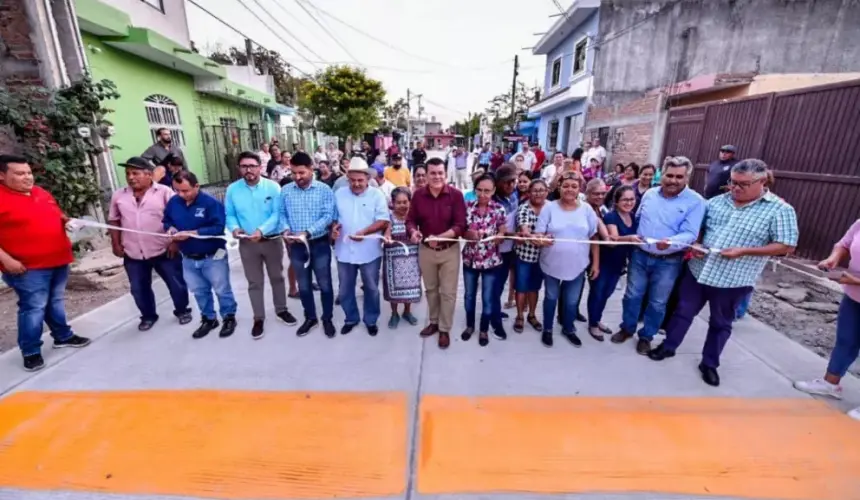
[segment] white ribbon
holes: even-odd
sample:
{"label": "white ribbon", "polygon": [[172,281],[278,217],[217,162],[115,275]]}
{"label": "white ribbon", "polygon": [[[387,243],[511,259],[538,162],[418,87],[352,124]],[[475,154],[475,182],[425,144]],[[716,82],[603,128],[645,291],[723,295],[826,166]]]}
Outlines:
{"label": "white ribbon", "polygon": [[381,240],[381,244],[397,244],[403,247],[405,252],[406,256],[409,256],[409,251],[408,244],[398,241],[386,239],[382,234],[375,233],[368,235],[360,235],[362,236],[353,235],[363,239],[376,239]]}
{"label": "white ribbon", "polygon": [[[588,240],[568,238],[548,238],[541,236],[534,236],[526,237],[507,235],[494,235],[476,241],[468,240],[461,238],[442,238],[435,236],[429,236],[424,239],[425,242],[458,242],[462,240],[468,243],[484,243],[496,240],[509,239],[509,240],[533,242],[555,242],[603,245],[616,246],[621,245],[638,246],[642,246],[650,244],[655,244],[664,240],[652,238],[645,238],[643,242],[621,241]],[[672,245],[699,250],[705,253],[718,253],[722,250],[716,248],[695,247],[691,244],[677,243],[673,242]]]}

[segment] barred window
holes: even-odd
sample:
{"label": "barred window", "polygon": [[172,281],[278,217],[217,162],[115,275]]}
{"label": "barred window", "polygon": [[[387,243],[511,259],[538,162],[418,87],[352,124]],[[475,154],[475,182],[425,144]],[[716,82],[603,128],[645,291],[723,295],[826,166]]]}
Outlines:
{"label": "barred window", "polygon": [[153,143],[157,141],[157,136],[156,131],[162,128],[170,130],[174,143],[181,147],[185,147],[185,140],[178,107],[169,97],[156,94],[146,98],[144,102],[151,135]]}

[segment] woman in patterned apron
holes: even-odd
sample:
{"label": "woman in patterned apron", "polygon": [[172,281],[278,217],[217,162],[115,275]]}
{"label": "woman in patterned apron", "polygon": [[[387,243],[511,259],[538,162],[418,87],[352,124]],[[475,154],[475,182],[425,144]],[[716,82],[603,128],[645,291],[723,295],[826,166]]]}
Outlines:
{"label": "woman in patterned apron", "polygon": [[[391,213],[391,223],[385,233],[383,284],[383,299],[390,303],[392,312],[388,325],[389,329],[395,329],[398,325],[401,318],[413,326],[418,324],[418,320],[411,312],[411,305],[420,301],[422,296],[421,279],[418,258],[418,245],[410,242],[406,230],[406,218],[409,211],[411,200],[411,193],[406,187],[393,189],[391,197],[393,209]],[[402,316],[398,313],[398,304],[403,304],[403,311]]]}

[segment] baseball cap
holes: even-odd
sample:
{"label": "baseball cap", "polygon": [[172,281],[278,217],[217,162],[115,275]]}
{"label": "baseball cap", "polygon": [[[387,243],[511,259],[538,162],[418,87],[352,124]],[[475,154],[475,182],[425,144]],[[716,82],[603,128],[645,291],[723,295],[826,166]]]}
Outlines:
{"label": "baseball cap", "polygon": [[396,153],[391,156],[392,161],[393,160],[403,159],[401,158],[403,158],[401,154],[400,153]]}
{"label": "baseball cap", "polygon": [[155,168],[153,164],[147,160],[141,157],[131,157],[124,163],[119,163],[118,165],[125,168],[139,169],[142,170],[153,171]]}
{"label": "baseball cap", "polygon": [[731,145],[725,145],[720,148],[721,153],[722,152],[727,152],[736,153],[737,151],[735,146]]}

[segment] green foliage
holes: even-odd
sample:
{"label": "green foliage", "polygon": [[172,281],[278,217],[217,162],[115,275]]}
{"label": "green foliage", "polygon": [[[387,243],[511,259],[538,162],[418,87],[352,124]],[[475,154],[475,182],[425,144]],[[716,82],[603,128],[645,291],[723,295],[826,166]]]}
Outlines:
{"label": "green foliage", "polygon": [[34,86],[17,87],[13,90],[0,86],[0,126],[9,127],[20,142],[25,156],[32,167],[38,184],[52,193],[67,214],[74,217],[84,215],[91,204],[99,201],[101,196],[94,167],[89,160],[104,151],[90,139],[81,138],[77,128],[84,126],[89,128],[94,136],[111,123],[104,119],[109,110],[102,107],[103,101],[120,97],[113,82],[106,80],[95,82],[88,75],[67,87],[55,90]]}
{"label": "green foliage", "polygon": [[[291,66],[285,62],[279,53],[257,46],[253,52],[255,68],[258,74],[270,74],[273,78],[277,102],[293,106],[297,104],[299,88],[306,79],[292,76],[291,71]],[[230,47],[225,50],[220,48],[212,52],[208,57],[215,62],[226,65],[238,65],[243,66],[248,65],[248,59],[245,50],[237,47]]]}
{"label": "green foliage", "polygon": [[540,90],[537,86],[531,87],[527,87],[522,82],[518,82],[517,86],[514,115],[513,120],[511,118],[511,91],[498,95],[489,101],[489,106],[485,112],[489,119],[490,127],[494,134],[502,134],[506,130],[512,130],[516,122],[525,120],[528,108],[538,101]]}
{"label": "green foliage", "polygon": [[475,134],[480,133],[480,126],[482,115],[480,114],[473,114],[470,119],[464,120],[462,122],[458,121],[453,124],[451,128],[454,134],[462,135],[470,141]]}
{"label": "green foliage", "polygon": [[314,128],[327,134],[345,138],[350,136],[359,137],[364,133],[372,131],[377,125],[385,102],[386,92],[381,82],[368,77],[363,70],[350,67],[334,65],[328,67],[317,74],[314,81],[307,80],[301,84],[299,106],[305,110],[311,118]]}
{"label": "green foliage", "polygon": [[382,132],[387,133],[395,129],[405,131],[408,127],[407,104],[405,98],[400,98],[393,103],[388,104],[383,107],[381,114],[381,119],[383,123]]}

